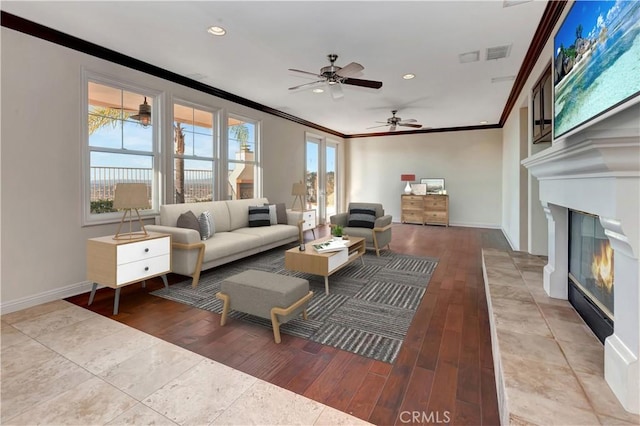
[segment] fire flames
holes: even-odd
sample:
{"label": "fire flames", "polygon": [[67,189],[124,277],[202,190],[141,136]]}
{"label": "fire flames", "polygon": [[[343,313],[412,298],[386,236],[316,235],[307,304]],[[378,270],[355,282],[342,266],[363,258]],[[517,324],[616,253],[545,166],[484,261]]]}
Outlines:
{"label": "fire flames", "polygon": [[610,294],[613,287],[614,270],[613,269],[613,251],[609,242],[610,241],[604,241],[600,243],[600,254],[594,254],[591,266],[592,274],[595,279],[596,283],[599,287],[604,287]]}

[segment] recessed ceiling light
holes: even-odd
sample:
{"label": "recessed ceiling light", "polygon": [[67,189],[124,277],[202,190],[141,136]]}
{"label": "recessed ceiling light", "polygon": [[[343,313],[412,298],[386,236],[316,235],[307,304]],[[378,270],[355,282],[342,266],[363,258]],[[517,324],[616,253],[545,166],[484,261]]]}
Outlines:
{"label": "recessed ceiling light", "polygon": [[217,36],[222,36],[226,34],[226,30],[224,28],[217,26],[212,26],[208,28],[207,32],[210,34]]}
{"label": "recessed ceiling light", "polygon": [[324,91],[324,90],[320,88],[315,88],[317,89],[313,89],[312,92],[315,93],[323,93]]}
{"label": "recessed ceiling light", "polygon": [[409,73],[402,76],[402,78],[406,80],[409,80],[415,78],[415,74]]}
{"label": "recessed ceiling light", "polygon": [[481,126],[482,125],[484,125],[488,124],[488,121],[480,121]]}

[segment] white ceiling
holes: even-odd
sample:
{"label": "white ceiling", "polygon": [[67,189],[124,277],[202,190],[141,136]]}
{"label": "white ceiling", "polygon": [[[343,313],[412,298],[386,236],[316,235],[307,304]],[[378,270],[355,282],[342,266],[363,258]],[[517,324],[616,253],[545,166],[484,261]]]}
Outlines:
{"label": "white ceiling", "polygon": [[[530,1],[506,7],[501,0],[488,1],[219,1],[105,2],[83,1],[70,2],[54,1],[43,2],[1,1],[2,10],[121,53],[344,134],[355,134],[386,131],[387,127],[366,129],[390,117],[392,109],[399,109],[399,117],[415,119],[424,126],[444,128],[498,123],[514,80],[492,83],[491,79],[517,75],[546,5],[546,1]],[[383,81],[383,87],[379,90],[343,85],[344,98],[334,101],[328,91],[315,95],[311,87],[289,92],[289,87],[313,81],[314,77],[288,71],[291,67],[316,73],[329,63],[326,57],[329,53],[339,54],[336,65],[343,66],[353,61],[364,65],[364,70],[356,78]],[[486,48],[511,45],[509,57],[486,61]],[[479,62],[460,63],[459,54],[480,50]],[[205,31],[214,24],[227,29],[226,37],[214,37]],[[403,81],[402,74],[415,73],[416,79]]]}

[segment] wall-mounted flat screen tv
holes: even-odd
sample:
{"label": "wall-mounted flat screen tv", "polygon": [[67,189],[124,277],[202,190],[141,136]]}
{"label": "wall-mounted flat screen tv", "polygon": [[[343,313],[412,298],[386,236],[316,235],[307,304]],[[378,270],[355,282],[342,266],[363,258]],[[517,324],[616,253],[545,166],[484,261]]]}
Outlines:
{"label": "wall-mounted flat screen tv", "polygon": [[605,1],[577,0],[573,4],[554,37],[554,112],[553,131],[555,139],[625,103],[634,103],[639,100],[640,90],[640,1]]}

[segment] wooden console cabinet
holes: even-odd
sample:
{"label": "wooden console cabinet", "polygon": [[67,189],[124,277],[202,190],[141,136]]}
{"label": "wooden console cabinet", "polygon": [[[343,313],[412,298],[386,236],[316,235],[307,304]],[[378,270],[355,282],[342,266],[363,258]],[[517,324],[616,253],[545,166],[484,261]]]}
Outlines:
{"label": "wooden console cabinet", "polygon": [[449,202],[448,195],[430,194],[426,195],[401,195],[401,222],[406,223],[435,224],[449,226]]}

